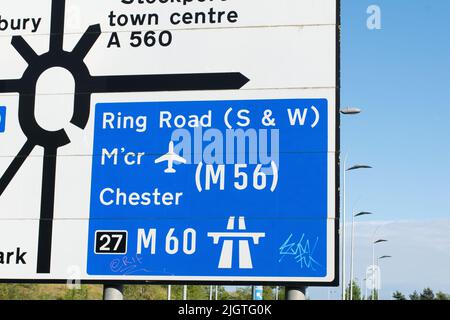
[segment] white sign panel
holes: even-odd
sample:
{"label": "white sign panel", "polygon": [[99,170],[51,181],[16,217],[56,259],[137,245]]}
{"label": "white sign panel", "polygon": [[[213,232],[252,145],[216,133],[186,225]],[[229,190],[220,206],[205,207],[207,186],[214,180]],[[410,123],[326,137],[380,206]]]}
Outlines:
{"label": "white sign panel", "polygon": [[366,287],[370,290],[381,290],[381,271],[378,265],[372,265],[367,267],[366,274]]}
{"label": "white sign panel", "polygon": [[89,282],[112,280],[127,281],[270,282],[334,284],[337,276],[336,243],[338,120],[339,53],[338,32],[339,5],[336,0],[172,0],[0,0],[0,252],[0,279],[31,281],[77,279]]}

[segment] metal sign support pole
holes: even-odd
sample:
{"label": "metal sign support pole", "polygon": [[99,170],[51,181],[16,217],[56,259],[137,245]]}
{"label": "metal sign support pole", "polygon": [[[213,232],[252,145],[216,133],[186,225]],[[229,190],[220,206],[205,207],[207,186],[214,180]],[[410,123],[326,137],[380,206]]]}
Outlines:
{"label": "metal sign support pole", "polygon": [[123,285],[104,285],[103,296],[103,300],[123,300]]}
{"label": "metal sign support pole", "polygon": [[167,300],[170,301],[171,299],[171,289],[172,289],[171,285],[168,285],[167,290]]}
{"label": "metal sign support pole", "polygon": [[186,284],[185,286],[184,284],[183,289],[183,300],[187,300],[187,289],[188,289]]}
{"label": "metal sign support pole", "polygon": [[285,299],[288,300],[306,300],[306,287],[304,286],[300,286],[302,287],[286,287],[285,292]]}

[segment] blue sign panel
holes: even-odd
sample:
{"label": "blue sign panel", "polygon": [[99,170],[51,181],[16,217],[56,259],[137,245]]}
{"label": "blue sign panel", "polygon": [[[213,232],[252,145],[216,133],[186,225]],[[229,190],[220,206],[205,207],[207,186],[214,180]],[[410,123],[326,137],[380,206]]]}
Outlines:
{"label": "blue sign panel", "polygon": [[254,286],[253,289],[253,300],[263,300],[263,286]]}
{"label": "blue sign panel", "polygon": [[328,224],[329,175],[328,168],[328,102],[324,99],[280,99],[276,100],[199,101],[127,103],[105,103],[96,105],[95,120],[87,271],[89,275],[120,276],[140,276],[158,280],[176,277],[189,280],[241,280],[322,278],[327,275],[329,247],[327,240]]}
{"label": "blue sign panel", "polygon": [[6,107],[2,106],[0,106],[0,133],[3,133],[5,131],[6,121]]}

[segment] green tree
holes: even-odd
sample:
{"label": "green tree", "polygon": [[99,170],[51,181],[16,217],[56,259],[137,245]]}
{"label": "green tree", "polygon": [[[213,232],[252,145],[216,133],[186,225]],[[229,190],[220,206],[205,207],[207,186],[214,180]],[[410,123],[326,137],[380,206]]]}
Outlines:
{"label": "green tree", "polygon": [[20,299],[19,291],[18,289],[18,285],[14,284],[1,284],[0,287],[0,299],[3,300],[13,300]]}
{"label": "green tree", "polygon": [[[353,288],[352,300],[362,300],[362,294],[361,289],[356,281],[351,281]],[[346,289],[346,296],[347,300],[350,300],[350,283],[349,283]]]}
{"label": "green tree", "polygon": [[[276,300],[276,294],[277,296],[276,290],[277,292],[277,287],[275,286],[263,286],[263,300]],[[283,300],[284,298],[284,290],[282,287],[278,287],[278,300]]]}
{"label": "green tree", "polygon": [[409,296],[410,300],[420,300],[420,296],[417,291],[415,291],[410,295]]}
{"label": "green tree", "polygon": [[[275,286],[264,286],[263,295],[263,300],[276,300],[276,294],[277,296],[276,290],[277,292],[277,287]],[[284,300],[285,295],[284,288],[285,287],[278,287],[278,300]]]}
{"label": "green tree", "polygon": [[188,299],[191,300],[209,300],[209,286],[191,285],[192,286],[188,286]]}
{"label": "green tree", "polygon": [[[372,294],[372,290],[371,293],[368,298],[368,300],[374,300],[378,300],[379,296],[378,298],[378,290],[375,290],[374,293],[373,297]],[[373,298],[374,296],[374,299]]]}
{"label": "green tree", "polygon": [[85,285],[83,285],[79,288],[81,289],[77,289],[67,290],[65,295],[61,298],[64,300],[88,300],[89,298],[89,291],[87,286]]}
{"label": "green tree", "polygon": [[435,299],[435,295],[432,289],[428,287],[427,289],[426,287],[420,295],[420,300],[433,300]]}
{"label": "green tree", "polygon": [[124,299],[127,300],[167,300],[167,286],[143,285],[124,285]]}
{"label": "green tree", "polygon": [[0,300],[77,300],[100,299],[102,298],[102,285],[83,285],[78,289],[71,290],[64,284],[0,284]]}
{"label": "green tree", "polygon": [[393,298],[396,300],[406,300],[406,298],[404,294],[399,291],[395,291],[393,294]]}
{"label": "green tree", "polygon": [[436,294],[435,299],[436,300],[450,300],[450,296],[440,291]]}
{"label": "green tree", "polygon": [[222,300],[251,300],[252,298],[252,287],[247,286],[245,287],[238,287],[234,292],[226,291],[221,295],[219,299]]}
{"label": "green tree", "polygon": [[279,293],[278,300],[285,300],[285,287],[280,286],[279,289]]}
{"label": "green tree", "polygon": [[[209,286],[188,285],[187,290],[187,299],[190,300],[209,300]],[[182,285],[175,285],[177,286],[172,286],[172,299],[175,300],[182,300],[183,298],[183,294],[184,286]],[[221,287],[219,287],[219,295],[220,297]]]}

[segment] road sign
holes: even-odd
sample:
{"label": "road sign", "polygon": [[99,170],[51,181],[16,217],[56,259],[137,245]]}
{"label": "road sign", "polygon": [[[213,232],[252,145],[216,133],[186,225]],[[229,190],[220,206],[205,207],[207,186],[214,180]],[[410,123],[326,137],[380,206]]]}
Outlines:
{"label": "road sign", "polygon": [[337,269],[336,251],[338,149],[338,45],[339,6],[335,0],[284,0],[282,4],[267,0],[185,1],[77,0],[18,0],[2,4],[0,20],[0,134],[0,279],[32,281],[78,279],[85,281],[171,281],[266,283],[303,283],[328,285],[336,283]]}
{"label": "road sign", "polygon": [[263,286],[254,286],[253,289],[253,300],[263,300]]}

